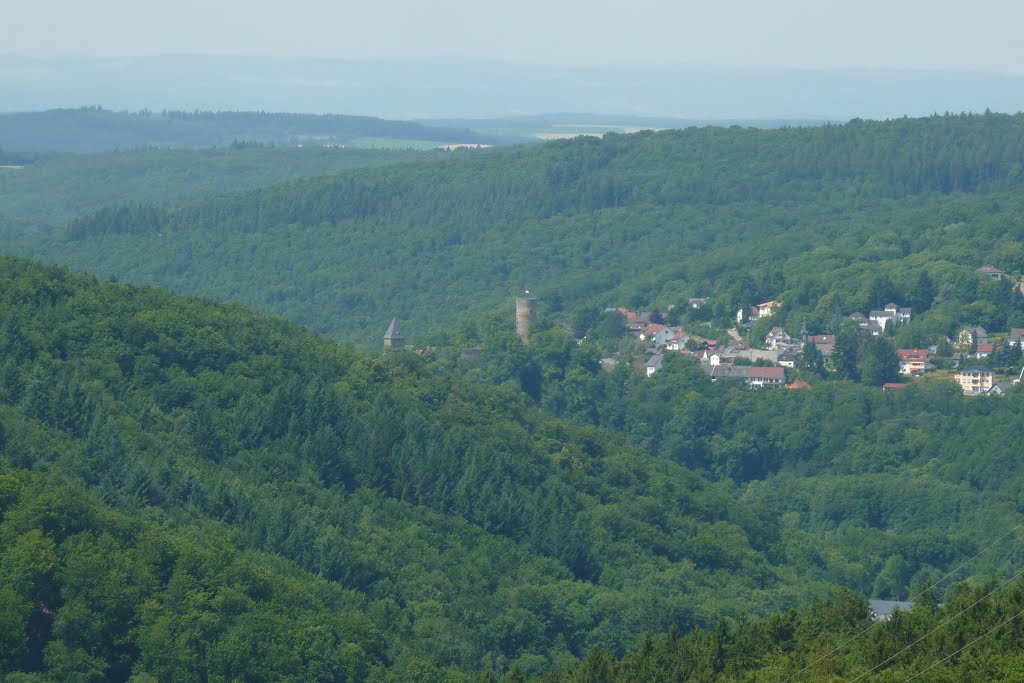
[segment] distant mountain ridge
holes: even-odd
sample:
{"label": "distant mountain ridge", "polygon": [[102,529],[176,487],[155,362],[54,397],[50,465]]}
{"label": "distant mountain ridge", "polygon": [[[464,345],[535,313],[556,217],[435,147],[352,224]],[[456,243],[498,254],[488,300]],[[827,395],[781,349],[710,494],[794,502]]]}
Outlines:
{"label": "distant mountain ridge", "polygon": [[329,59],[194,55],[126,58],[59,57],[51,58],[0,56],[0,106],[10,112],[98,104],[115,109],[230,110],[234,109],[354,113],[402,119],[503,117],[565,111],[697,119],[807,118],[838,120],[926,115],[945,112],[1024,111],[1024,75],[919,71],[761,69],[696,65],[634,65],[578,66],[534,65],[456,58],[406,58],[352,61]]}
{"label": "distant mountain ridge", "polygon": [[495,141],[468,129],[425,125],[409,121],[388,120],[365,116],[270,113],[259,111],[214,111],[114,112],[95,106],[72,109],[52,109],[44,111],[0,114],[0,148],[17,151],[44,151],[94,153],[119,149],[158,148],[204,148],[220,146],[261,144],[287,146],[346,146],[361,138],[377,138],[457,144],[487,144]]}

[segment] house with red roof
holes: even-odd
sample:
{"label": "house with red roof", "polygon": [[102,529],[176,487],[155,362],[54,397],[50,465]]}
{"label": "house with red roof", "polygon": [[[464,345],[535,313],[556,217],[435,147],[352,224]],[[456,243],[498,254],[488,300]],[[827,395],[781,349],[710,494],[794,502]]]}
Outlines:
{"label": "house with red roof", "polygon": [[897,349],[896,352],[899,358],[899,372],[903,375],[917,375],[926,372],[930,352],[926,349]]}

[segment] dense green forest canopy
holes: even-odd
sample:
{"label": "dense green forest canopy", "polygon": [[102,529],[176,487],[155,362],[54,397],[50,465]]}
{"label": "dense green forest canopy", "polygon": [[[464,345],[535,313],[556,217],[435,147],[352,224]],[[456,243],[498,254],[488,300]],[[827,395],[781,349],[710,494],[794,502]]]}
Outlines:
{"label": "dense green forest canopy", "polygon": [[[977,681],[1019,681],[1024,665],[1020,652],[1024,642],[1024,586],[1019,582],[989,582],[975,586],[959,586],[945,605],[939,605],[929,590],[910,611],[897,611],[888,622],[872,622],[863,599],[850,593],[817,600],[808,609],[777,614],[760,622],[747,619],[721,621],[714,629],[682,635],[677,629],[658,639],[645,634],[637,650],[619,660],[598,649],[591,650],[583,661],[550,671],[540,680],[551,683],[651,681],[720,682],[761,681],[776,683],[823,681],[908,682],[914,680],[965,683]],[[505,681],[523,680],[522,671],[512,672]]]}
{"label": "dense green forest canopy", "polygon": [[705,128],[592,138],[371,169],[194,201],[171,208],[142,211],[136,205],[110,209],[73,221],[63,239],[8,242],[9,250],[139,282],[154,283],[274,312],[334,336],[375,345],[391,317],[398,316],[413,337],[444,329],[462,316],[488,312],[525,287],[540,293],[546,311],[568,315],[583,307],[668,305],[688,296],[714,296],[715,315],[724,320],[743,305],[787,294],[791,310],[812,310],[837,290],[844,298],[824,308],[861,306],[871,277],[891,272],[896,281],[926,262],[938,278],[991,261],[1011,271],[1024,269],[1018,237],[1024,152],[1024,116],[986,114],[776,130]]}
{"label": "dense green forest canopy", "polygon": [[[1017,457],[1022,392],[1015,388],[1003,399],[968,398],[949,377],[931,376],[893,394],[844,378],[838,371],[825,376],[804,367],[796,373],[811,383],[811,389],[792,391],[752,391],[726,381],[711,382],[693,359],[667,353],[662,369],[651,377],[625,364],[608,373],[601,368],[602,344],[590,338],[579,343],[559,325],[537,325],[526,347],[518,343],[507,322],[496,317],[473,325],[459,324],[451,341],[428,355],[439,369],[463,375],[475,382],[507,387],[548,412],[580,424],[616,431],[655,459],[672,461],[718,482],[734,485],[739,496],[781,523],[796,538],[815,539],[811,554],[789,556],[805,576],[818,576],[879,598],[906,599],[930,578],[935,579],[953,556],[969,554],[979,528],[1014,528],[1020,509],[1017,492],[1024,486],[1024,474]],[[1013,554],[985,558],[978,572],[1003,573],[1014,566]],[[470,358],[458,352],[466,346],[480,349]]]}
{"label": "dense green forest canopy", "polygon": [[[407,351],[368,357],[280,320],[154,289],[140,289],[6,257],[0,261],[0,587],[3,672],[41,673],[51,680],[149,675],[161,680],[303,680],[310,675],[353,680],[457,680],[474,674],[570,675],[582,665],[666,667],[680,655],[695,672],[707,666],[740,670],[757,662],[692,659],[686,650],[728,638],[757,636],[757,661],[769,663],[774,641],[801,655],[772,664],[789,672],[819,647],[814,632],[773,632],[773,623],[798,624],[792,613],[752,625],[746,617],[805,604],[843,584],[883,597],[908,598],[976,554],[981,556],[956,577],[1014,574],[1019,555],[1009,542],[985,551],[1020,524],[1020,440],[1024,395],[1015,391],[1002,400],[970,400],[946,383],[922,384],[895,395],[853,383],[821,383],[811,392],[753,392],[709,381],[682,357],[645,382],[627,373],[549,378],[549,388],[573,386],[627,436],[587,426],[574,410],[532,408],[517,383],[542,353],[541,375],[556,372],[557,345],[583,365],[588,351],[558,329],[539,330],[524,348],[506,323],[489,334],[496,358],[507,358],[508,379],[458,376]],[[863,623],[863,603],[848,597],[840,630],[821,630],[833,639]],[[676,634],[651,644],[641,633],[705,627],[678,646]],[[857,648],[838,666],[863,671],[865,648]],[[937,600],[962,601],[947,583],[936,588]],[[565,396],[566,404],[585,409],[579,396]]]}
{"label": "dense green forest canopy", "polygon": [[368,358],[280,320],[152,289],[138,289],[7,258],[0,260],[0,435],[0,586],[3,672],[43,672],[52,679],[146,673],[161,679],[302,680],[311,665],[328,677],[441,680],[477,670],[505,671],[513,662],[531,673],[574,661],[595,645],[621,654],[643,631],[711,624],[720,615],[763,611],[804,602],[828,584],[784,564],[782,527],[730,492],[667,460],[653,460],[612,434],[563,421],[528,406],[512,391],[465,382],[431,368],[411,353]]}
{"label": "dense green forest canopy", "polygon": [[315,147],[294,148],[236,145],[212,149],[195,150],[143,149],[91,154],[39,154],[8,157],[9,162],[19,161],[20,168],[0,169],[0,215],[40,224],[40,232],[51,235],[62,230],[69,221],[83,214],[126,203],[166,204],[236,190],[250,189],[307,176],[316,176],[360,167],[425,158],[428,154],[409,151],[370,150]]}
{"label": "dense green forest canopy", "polygon": [[116,112],[93,106],[76,109],[58,109],[36,112],[0,113],[0,147],[17,152],[65,152],[90,153],[149,147],[174,148],[200,148],[230,145],[241,140],[262,144],[291,146],[304,144],[317,146],[347,144],[360,137],[435,141],[439,143],[489,143],[494,141],[468,129],[425,125],[409,121],[388,120],[364,116],[298,114],[234,111],[212,111]]}
{"label": "dense green forest canopy", "polygon": [[[259,307],[341,337],[376,345],[390,316],[433,351],[366,355],[275,317],[7,258],[0,260],[0,632],[0,672],[24,680],[152,676],[160,680],[301,679],[439,680],[546,675],[548,680],[738,680],[905,679],[978,637],[984,649],[940,663],[939,680],[969,680],[972,669],[1013,680],[1018,634],[1019,588],[987,590],[1019,572],[1024,392],[1012,388],[1004,398],[967,398],[946,378],[925,379],[896,394],[870,386],[870,350],[923,344],[975,323],[997,331],[1024,325],[1024,300],[1010,284],[974,272],[983,262],[1024,273],[1024,118],[988,114],[782,130],[704,129],[613,136],[371,168],[164,206],[157,192],[74,219],[61,234],[34,234],[22,218],[0,218],[8,249]],[[876,341],[854,340],[865,356],[833,375],[802,367],[810,391],[755,391],[708,379],[692,360],[674,356],[650,379],[628,365],[605,373],[598,362],[618,341],[603,336],[603,306],[668,307],[694,295],[711,296],[707,310],[684,323],[724,325],[739,306],[778,297],[786,304],[771,323],[846,333],[841,317],[895,300],[914,307],[914,320]],[[864,601],[836,587],[879,598],[934,597],[819,665],[820,654],[866,627]],[[526,346],[513,333],[510,296],[525,287],[542,294],[538,320]],[[981,600],[948,634],[930,634],[944,619]],[[920,649],[875,671],[872,667],[923,636]],[[203,162],[241,170],[241,155]]]}

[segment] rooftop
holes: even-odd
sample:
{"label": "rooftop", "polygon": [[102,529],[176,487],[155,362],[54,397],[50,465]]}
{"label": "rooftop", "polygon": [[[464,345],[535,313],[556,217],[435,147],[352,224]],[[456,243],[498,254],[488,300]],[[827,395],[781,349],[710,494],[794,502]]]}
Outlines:
{"label": "rooftop", "polygon": [[785,369],[781,367],[767,367],[749,366],[748,378],[759,379],[785,379]]}
{"label": "rooftop", "polygon": [[404,339],[404,336],[399,329],[396,318],[393,318],[384,336],[384,340],[390,340],[392,341],[400,339]]}

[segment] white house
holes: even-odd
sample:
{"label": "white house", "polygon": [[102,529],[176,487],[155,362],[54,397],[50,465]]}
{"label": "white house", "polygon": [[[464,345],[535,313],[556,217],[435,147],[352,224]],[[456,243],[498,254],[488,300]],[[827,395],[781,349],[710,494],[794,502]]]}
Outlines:
{"label": "white house", "polygon": [[895,304],[887,304],[883,310],[879,311],[870,311],[868,317],[869,321],[876,323],[883,331],[889,322],[903,323],[910,322],[912,311],[910,308],[900,307]]}
{"label": "white house", "polygon": [[759,317],[765,317],[773,315],[776,309],[781,308],[782,303],[774,300],[758,304],[757,308]]}
{"label": "white house", "polygon": [[766,336],[765,341],[765,345],[770,349],[774,350],[791,342],[791,338],[782,327],[774,327]]}

